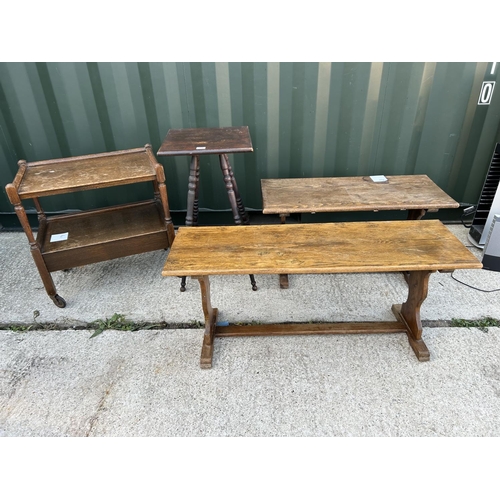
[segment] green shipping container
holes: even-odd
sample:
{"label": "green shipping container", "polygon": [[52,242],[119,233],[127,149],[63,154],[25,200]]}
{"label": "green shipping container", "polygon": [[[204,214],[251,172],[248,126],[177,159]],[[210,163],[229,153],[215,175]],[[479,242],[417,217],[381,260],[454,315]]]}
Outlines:
{"label": "green shipping container", "polygon": [[[260,178],[287,177],[426,174],[452,197],[463,204],[477,203],[495,143],[500,141],[500,88],[481,94],[489,103],[479,103],[483,82],[495,82],[500,69],[487,62],[418,62],[364,63],[360,62],[252,63],[0,63],[0,181],[3,187],[14,179],[18,160],[34,161],[139,147],[149,142],[156,152],[170,128],[249,126],[255,152],[230,156],[244,203],[249,211],[260,211],[262,207]],[[46,212],[91,208],[147,198],[151,191],[145,185],[144,190],[127,187],[80,192],[42,200]],[[201,157],[200,204],[206,221],[215,220],[219,211],[231,215],[217,157]],[[182,223],[186,202],[189,161],[188,157],[160,158],[165,168],[170,205],[178,223]],[[19,225],[3,188],[0,197],[0,224],[7,228]],[[452,215],[458,221],[460,210]]]}

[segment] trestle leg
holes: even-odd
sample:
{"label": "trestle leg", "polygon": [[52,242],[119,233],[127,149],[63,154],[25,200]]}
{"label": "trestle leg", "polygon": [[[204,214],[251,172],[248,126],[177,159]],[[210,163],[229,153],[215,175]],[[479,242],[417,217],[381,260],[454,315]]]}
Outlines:
{"label": "trestle leg", "polygon": [[212,368],[212,363],[215,333],[217,319],[218,309],[211,306],[210,293],[210,284],[208,276],[192,277],[198,279],[200,286],[202,306],[205,320],[205,327],[200,362],[200,368]]}
{"label": "trestle leg", "polygon": [[409,342],[419,361],[428,361],[430,358],[430,353],[422,338],[422,326],[420,316],[420,309],[422,304],[427,296],[429,277],[433,271],[410,271],[408,274],[408,297],[405,303],[401,305],[393,305],[392,310],[396,317],[402,321],[407,326],[407,333]]}

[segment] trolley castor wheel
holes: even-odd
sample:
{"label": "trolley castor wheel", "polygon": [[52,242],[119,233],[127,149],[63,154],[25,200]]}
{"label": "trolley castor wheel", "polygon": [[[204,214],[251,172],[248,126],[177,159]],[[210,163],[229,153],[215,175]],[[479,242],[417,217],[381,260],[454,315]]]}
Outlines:
{"label": "trolley castor wheel", "polygon": [[64,308],[66,306],[66,302],[63,298],[56,294],[54,297],[51,297],[55,305],[60,308]]}

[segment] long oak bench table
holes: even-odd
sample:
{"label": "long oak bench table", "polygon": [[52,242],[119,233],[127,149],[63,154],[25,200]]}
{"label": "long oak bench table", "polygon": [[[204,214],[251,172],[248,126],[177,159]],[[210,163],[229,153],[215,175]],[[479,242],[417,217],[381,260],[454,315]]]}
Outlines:
{"label": "long oak bench table", "polygon": [[[189,276],[199,281],[205,324],[201,358],[201,368],[211,368],[214,338],[230,336],[361,333],[397,333],[406,332],[411,346],[420,362],[429,360],[429,352],[422,338],[420,308],[427,295],[429,277],[433,272],[483,267],[479,260],[438,220],[394,221],[248,226],[180,227],[162,271],[163,276]],[[408,297],[402,305],[393,305],[392,310],[396,317],[396,322],[342,322],[307,324],[296,323],[217,326],[218,309],[211,305],[209,275],[264,274],[384,273],[408,271]]]}
{"label": "long oak bench table", "polygon": [[[426,175],[396,175],[394,176],[370,176],[303,178],[261,179],[261,186],[263,205],[263,214],[278,214],[283,224],[290,214],[315,213],[329,213],[371,211],[377,212],[393,210],[408,211],[407,218],[411,220],[421,219],[427,211],[436,212],[440,209],[451,209],[459,207],[459,203],[449,196]],[[280,288],[288,289],[288,275],[280,274]]]}

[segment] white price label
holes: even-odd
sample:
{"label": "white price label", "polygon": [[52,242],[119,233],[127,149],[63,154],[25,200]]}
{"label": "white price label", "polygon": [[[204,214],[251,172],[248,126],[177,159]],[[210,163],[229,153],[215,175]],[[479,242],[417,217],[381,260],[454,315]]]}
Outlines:
{"label": "white price label", "polygon": [[64,233],[60,233],[51,235],[50,240],[50,242],[57,242],[64,241],[68,239],[68,232]]}
{"label": "white price label", "polygon": [[198,150],[204,150],[207,148],[205,147],[200,146],[195,148]]}
{"label": "white price label", "polygon": [[373,182],[386,182],[387,180],[387,178],[383,175],[376,175],[374,176],[370,176]]}

